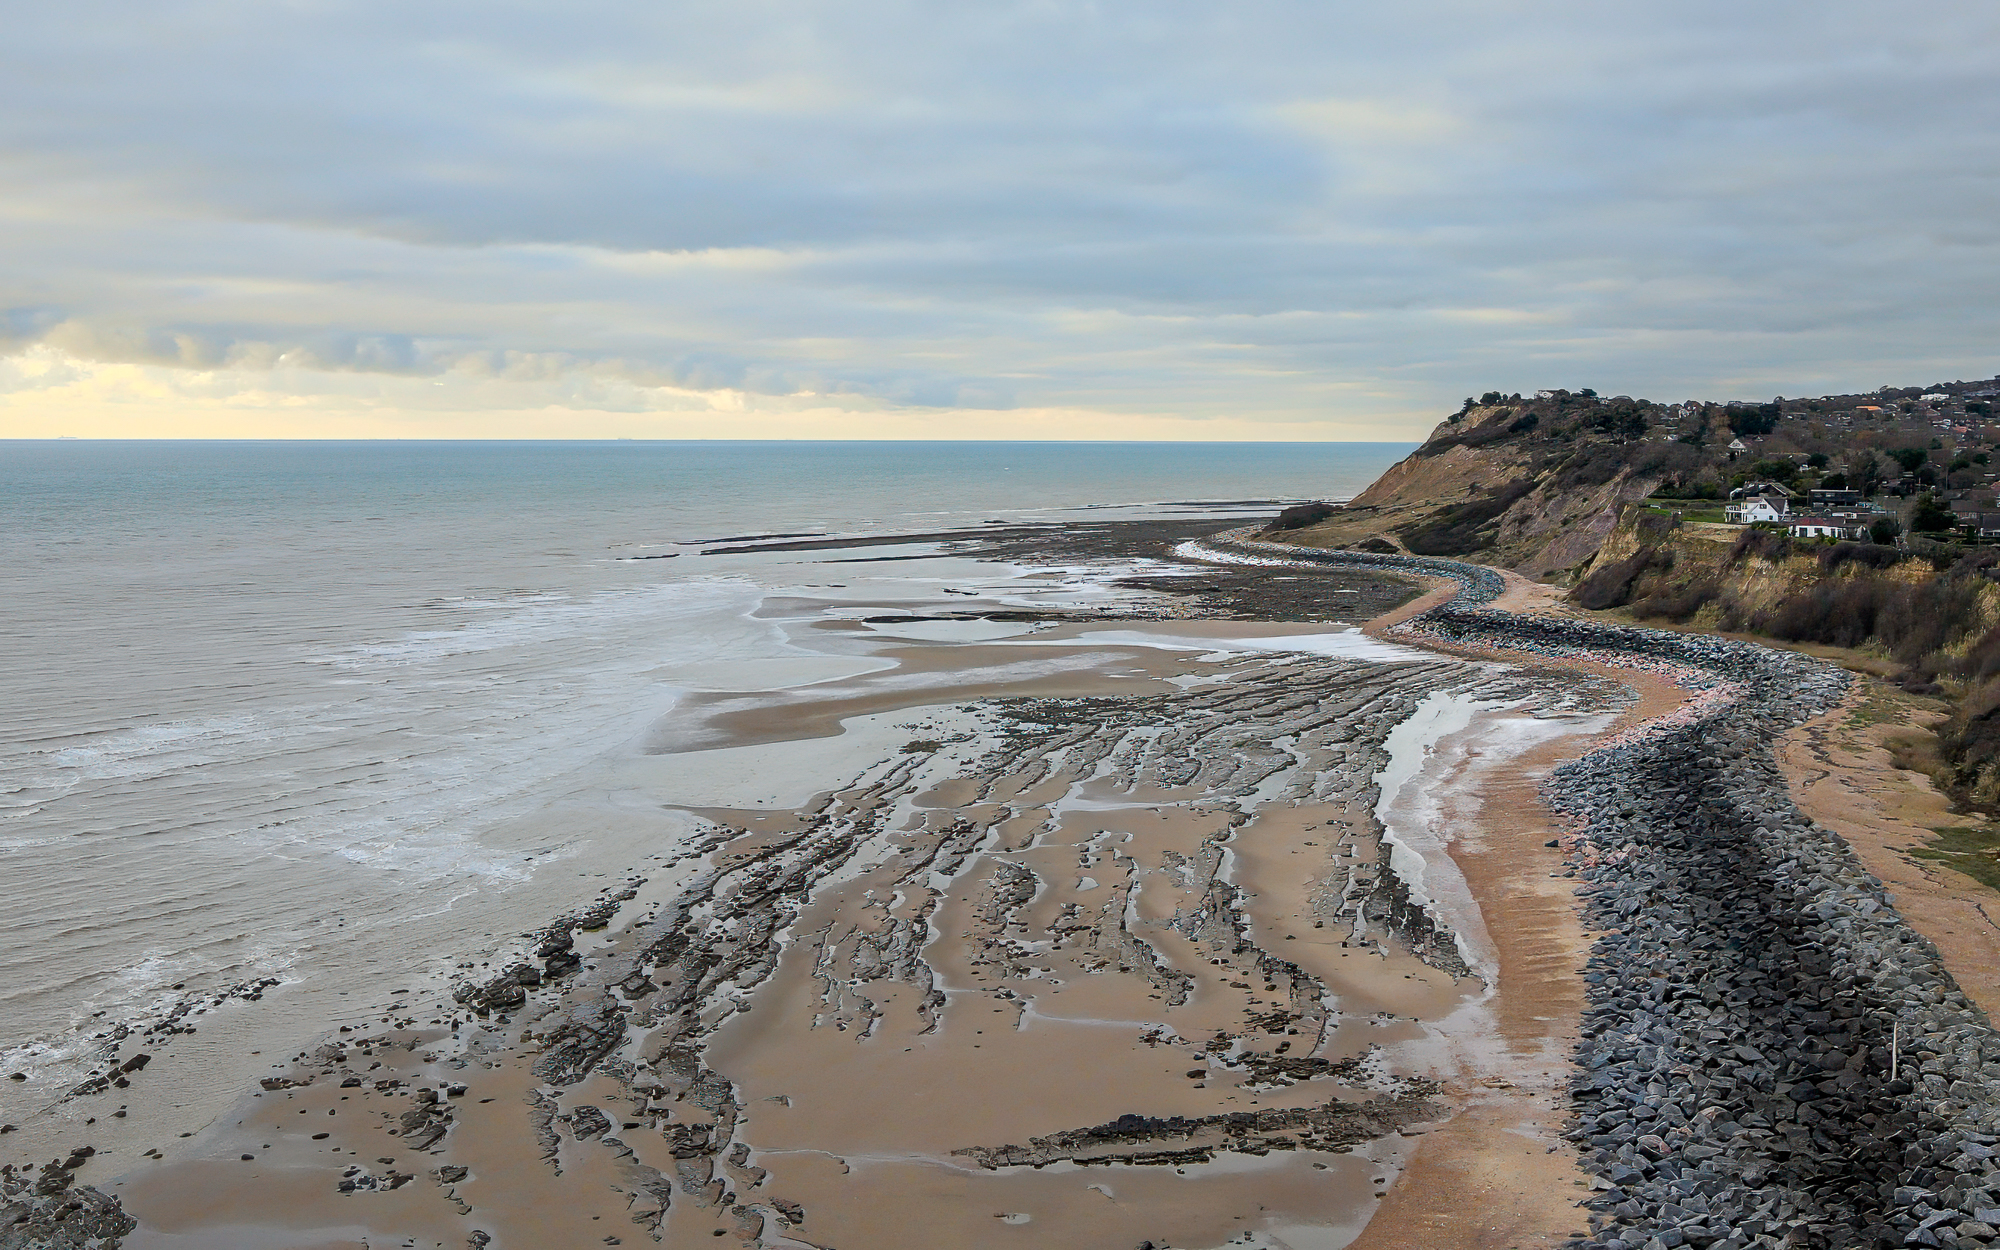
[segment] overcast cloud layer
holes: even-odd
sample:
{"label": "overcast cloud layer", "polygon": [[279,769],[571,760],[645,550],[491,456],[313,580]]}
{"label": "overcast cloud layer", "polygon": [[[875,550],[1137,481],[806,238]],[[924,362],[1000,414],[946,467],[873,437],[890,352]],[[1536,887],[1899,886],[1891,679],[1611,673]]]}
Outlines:
{"label": "overcast cloud layer", "polygon": [[1468,392],[1568,385],[1668,399],[1808,393],[1994,374],[2000,286],[2000,6],[1971,3],[1288,3],[756,3],[697,5],[76,0],[10,9],[0,66],[0,433],[1274,437],[1415,437]]}

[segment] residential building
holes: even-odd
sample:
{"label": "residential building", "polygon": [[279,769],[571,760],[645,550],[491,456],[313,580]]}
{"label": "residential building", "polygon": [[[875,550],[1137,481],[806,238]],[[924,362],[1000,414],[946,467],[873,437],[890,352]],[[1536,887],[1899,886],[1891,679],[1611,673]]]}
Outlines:
{"label": "residential building", "polygon": [[1727,523],[1748,524],[1759,522],[1776,522],[1788,520],[1790,516],[1789,501],[1781,497],[1767,496],[1757,496],[1728,503],[1724,509]]}
{"label": "residential building", "polygon": [[1747,482],[1731,491],[1730,499],[1744,499],[1757,496],[1764,496],[1788,501],[1796,497],[1796,492],[1779,483],[1767,481]]}
{"label": "residential building", "polygon": [[1806,538],[1854,539],[1867,537],[1868,531],[1867,526],[1856,521],[1824,516],[1798,516],[1791,519],[1788,528],[1792,536]]}

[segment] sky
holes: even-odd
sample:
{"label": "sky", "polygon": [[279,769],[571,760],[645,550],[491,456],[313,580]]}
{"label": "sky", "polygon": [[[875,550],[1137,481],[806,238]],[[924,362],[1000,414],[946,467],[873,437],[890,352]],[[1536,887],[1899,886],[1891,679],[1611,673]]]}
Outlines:
{"label": "sky", "polygon": [[1468,394],[1564,386],[1671,401],[1816,394],[2000,373],[2000,16],[1992,3],[1589,3],[1528,0],[1018,2],[459,3],[455,0],[70,0],[9,7],[0,53],[0,437],[381,437],[1417,439]]}

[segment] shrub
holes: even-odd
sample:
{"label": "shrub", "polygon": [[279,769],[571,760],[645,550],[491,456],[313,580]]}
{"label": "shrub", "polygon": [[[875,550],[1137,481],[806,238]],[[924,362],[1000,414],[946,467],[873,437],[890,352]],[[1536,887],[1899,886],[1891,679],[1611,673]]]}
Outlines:
{"label": "shrub", "polygon": [[1271,527],[1275,531],[1293,530],[1316,524],[1335,515],[1337,510],[1330,504],[1323,502],[1311,502],[1289,506],[1282,510]]}
{"label": "shrub", "polygon": [[1789,459],[1775,458],[1758,461],[1752,466],[1747,476],[1788,484],[1794,481],[1799,473],[1799,467]]}
{"label": "shrub", "polygon": [[1752,557],[1775,562],[1784,560],[1792,554],[1793,545],[1789,535],[1751,525],[1738,536],[1729,556],[1729,563],[1733,565]]}
{"label": "shrub", "polygon": [[1844,647],[1854,647],[1874,636],[1884,605],[1884,583],[1873,577],[1825,582],[1790,596],[1768,611],[1755,615],[1747,622],[1755,631],[1788,641],[1809,641]]}
{"label": "shrub", "polygon": [[1427,458],[1440,455],[1454,447],[1462,446],[1472,448],[1488,446],[1505,440],[1511,432],[1510,428],[1494,421],[1481,424],[1474,428],[1430,440],[1421,446],[1415,454],[1420,457]]}
{"label": "shrub", "polygon": [[1678,517],[1674,515],[1664,515],[1653,512],[1646,512],[1640,516],[1634,528],[1637,541],[1643,545],[1652,545],[1658,543],[1680,524]]}
{"label": "shrub", "polygon": [[1657,547],[1644,547],[1625,559],[1595,570],[1571,591],[1569,599],[1580,606],[1594,611],[1623,605],[1631,601],[1634,585],[1639,577],[1653,568],[1671,569],[1673,562],[1672,556]]}
{"label": "shrub", "polygon": [[[1570,455],[1556,472],[1553,489],[1560,492],[1569,493],[1599,486],[1614,479],[1620,472],[1628,467],[1628,458],[1625,450],[1618,447],[1595,444],[1586,446]],[[1639,471],[1644,472],[1647,466],[1641,466]]]}
{"label": "shrub", "polygon": [[1844,542],[1837,543],[1820,554],[1819,561],[1823,571],[1831,573],[1848,564],[1855,564],[1872,569],[1888,568],[1904,559],[1903,553],[1891,546],[1870,543]]}
{"label": "shrub", "polygon": [[1633,612],[1642,618],[1662,618],[1677,622],[1683,622],[1691,618],[1705,606],[1720,597],[1720,584],[1713,580],[1702,580],[1675,586],[1665,586],[1632,604]]}
{"label": "shrub", "polygon": [[1449,556],[1468,553],[1492,545],[1493,537],[1482,529],[1533,489],[1535,484],[1532,479],[1521,479],[1491,490],[1486,497],[1441,509],[1431,516],[1397,531],[1410,551],[1417,554]]}

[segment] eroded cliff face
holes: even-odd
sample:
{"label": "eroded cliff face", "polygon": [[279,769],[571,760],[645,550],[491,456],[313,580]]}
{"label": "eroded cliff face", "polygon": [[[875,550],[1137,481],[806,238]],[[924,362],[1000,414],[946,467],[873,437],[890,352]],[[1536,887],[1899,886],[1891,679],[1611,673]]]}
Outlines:
{"label": "eroded cliff face", "polygon": [[1920,553],[1871,544],[1796,542],[1777,532],[1674,522],[1661,514],[1632,509],[1581,574],[1569,597],[1584,609],[1623,609],[1639,621],[1746,632],[1784,642],[1811,642],[1849,648],[1874,658],[1908,690],[1942,699],[1948,715],[1937,728],[1935,765],[1925,765],[1939,786],[1961,804],[2000,814],[2000,549],[1926,545]]}
{"label": "eroded cliff face", "polygon": [[1455,419],[1439,424],[1418,448],[1325,522],[1268,536],[1311,546],[1465,557],[1541,579],[1568,583],[1613,535],[1624,506],[1656,490],[1678,454],[1693,452],[1646,436],[1629,425],[1607,425],[1600,403],[1578,399],[1474,406]]}
{"label": "eroded cliff face", "polygon": [[[1792,638],[1780,615],[1826,615],[1866,590],[1867,600],[1853,624],[1853,639],[1811,638],[1855,647],[1873,639],[1884,606],[1906,594],[1942,583],[1941,570],[1929,559],[1869,544],[1830,544],[1791,540],[1781,533],[1726,525],[1678,522],[1654,512],[1632,509],[1612,529],[1593,555],[1574,568],[1573,602],[1591,609],[1630,607],[1638,617],[1665,619],[1706,628],[1747,629]],[[2000,588],[1984,577],[1965,583],[1964,603],[1954,603],[1952,647],[1965,646],[1964,638],[2000,625]]]}

